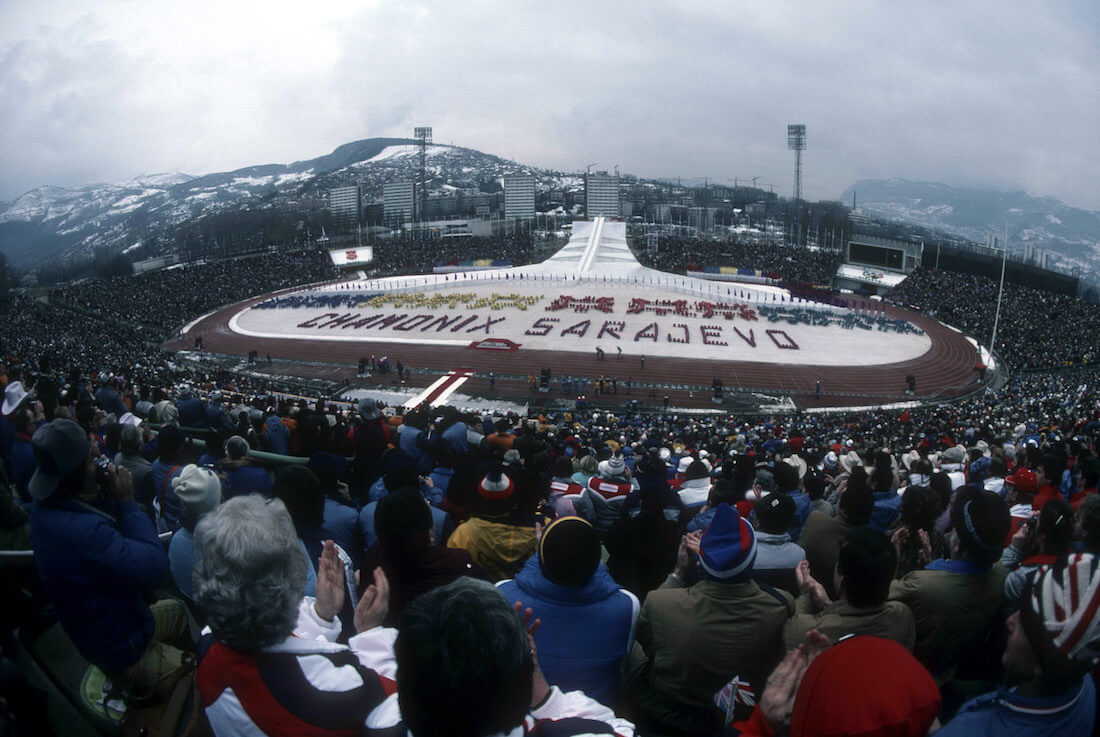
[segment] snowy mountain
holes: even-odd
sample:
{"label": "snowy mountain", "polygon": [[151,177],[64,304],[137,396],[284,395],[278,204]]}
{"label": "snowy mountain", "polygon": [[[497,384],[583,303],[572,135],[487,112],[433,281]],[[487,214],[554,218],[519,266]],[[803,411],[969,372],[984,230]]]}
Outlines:
{"label": "snowy mountain", "polygon": [[948,233],[984,244],[988,235],[997,235],[999,243],[1003,243],[1006,224],[1008,229],[1008,247],[1011,252],[1023,254],[1026,245],[1055,253],[1064,268],[1078,268],[1084,273],[1100,271],[1100,213],[1073,208],[1055,199],[1018,191],[1014,192],[957,188],[938,183],[891,179],[887,180],[862,180],[846,190],[840,200],[848,205],[855,193],[856,206],[866,214],[905,222]]}
{"label": "snowy mountain", "polygon": [[[176,172],[146,175],[121,184],[95,184],[73,189],[47,186],[34,189],[10,203],[0,203],[0,249],[15,266],[29,268],[49,259],[88,254],[100,248],[120,250],[142,240],[165,235],[172,227],[206,216],[234,211],[287,210],[318,208],[329,188],[359,182],[367,196],[381,197],[383,183],[393,180],[413,179],[419,165],[417,149],[412,139],[372,138],[343,145],[323,157],[291,163],[254,166],[233,171],[196,176]],[[580,176],[538,169],[466,148],[436,144],[428,149],[426,164],[430,193],[476,187],[507,174],[534,174],[539,189],[581,186]]]}

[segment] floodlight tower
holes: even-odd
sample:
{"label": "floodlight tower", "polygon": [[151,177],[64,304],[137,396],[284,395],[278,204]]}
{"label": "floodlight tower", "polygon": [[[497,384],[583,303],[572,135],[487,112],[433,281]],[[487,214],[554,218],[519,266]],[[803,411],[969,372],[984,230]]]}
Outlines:
{"label": "floodlight tower", "polygon": [[802,166],[801,162],[802,152],[806,146],[806,126],[803,124],[788,125],[788,150],[795,150],[795,161],[794,190],[793,197],[796,202],[801,200]]}
{"label": "floodlight tower", "polygon": [[414,135],[419,151],[419,174],[417,183],[419,210],[419,220],[423,222],[426,218],[426,202],[427,198],[426,179],[426,147],[432,143],[432,127],[414,127]]}

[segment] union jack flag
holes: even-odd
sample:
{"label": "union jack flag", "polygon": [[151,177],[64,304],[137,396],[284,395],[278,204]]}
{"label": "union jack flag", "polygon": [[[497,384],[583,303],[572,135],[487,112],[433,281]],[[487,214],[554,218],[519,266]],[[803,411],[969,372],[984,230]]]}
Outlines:
{"label": "union jack flag", "polygon": [[738,676],[734,676],[727,684],[715,694],[714,700],[719,709],[724,710],[726,717],[726,724],[732,724],[736,707],[739,702],[752,709],[755,704],[756,698],[753,690],[749,683]]}

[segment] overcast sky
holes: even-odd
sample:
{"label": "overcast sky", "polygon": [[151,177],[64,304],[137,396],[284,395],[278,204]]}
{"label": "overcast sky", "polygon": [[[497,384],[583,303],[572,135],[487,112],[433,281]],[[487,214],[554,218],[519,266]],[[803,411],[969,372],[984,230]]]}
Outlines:
{"label": "overcast sky", "polygon": [[1032,191],[1100,211],[1100,2],[1053,2],[779,2],[527,2],[516,0],[441,2],[236,2],[232,0],[0,0],[0,200],[42,185],[74,186],[172,170],[196,174],[312,158],[350,141],[377,136],[411,136],[414,125],[432,125],[436,141],[463,145],[537,166],[579,171],[589,163],[647,177],[709,177],[716,182],[754,177],[788,197],[793,189],[793,153],[786,149],[786,124],[807,124],[802,195],[808,199],[835,198],[858,178],[899,178]]}

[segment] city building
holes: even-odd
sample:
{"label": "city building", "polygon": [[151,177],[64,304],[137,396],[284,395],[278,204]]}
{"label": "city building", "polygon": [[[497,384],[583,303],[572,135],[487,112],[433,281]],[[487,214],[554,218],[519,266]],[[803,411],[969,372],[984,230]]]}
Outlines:
{"label": "city building", "polygon": [[410,181],[387,182],[383,188],[384,224],[391,226],[399,226],[413,221],[415,204],[415,184]]}
{"label": "city building", "polygon": [[602,217],[617,218],[621,216],[619,181],[619,177],[610,175],[605,171],[598,171],[594,174],[587,174],[585,180],[585,212],[587,218]]}
{"label": "city building", "polygon": [[354,228],[359,222],[361,203],[360,189],[358,185],[330,188],[328,205],[333,225],[339,227]]}
{"label": "city building", "polygon": [[530,175],[512,175],[503,177],[504,201],[504,214],[507,219],[516,220],[533,220],[535,216],[535,178]]}

